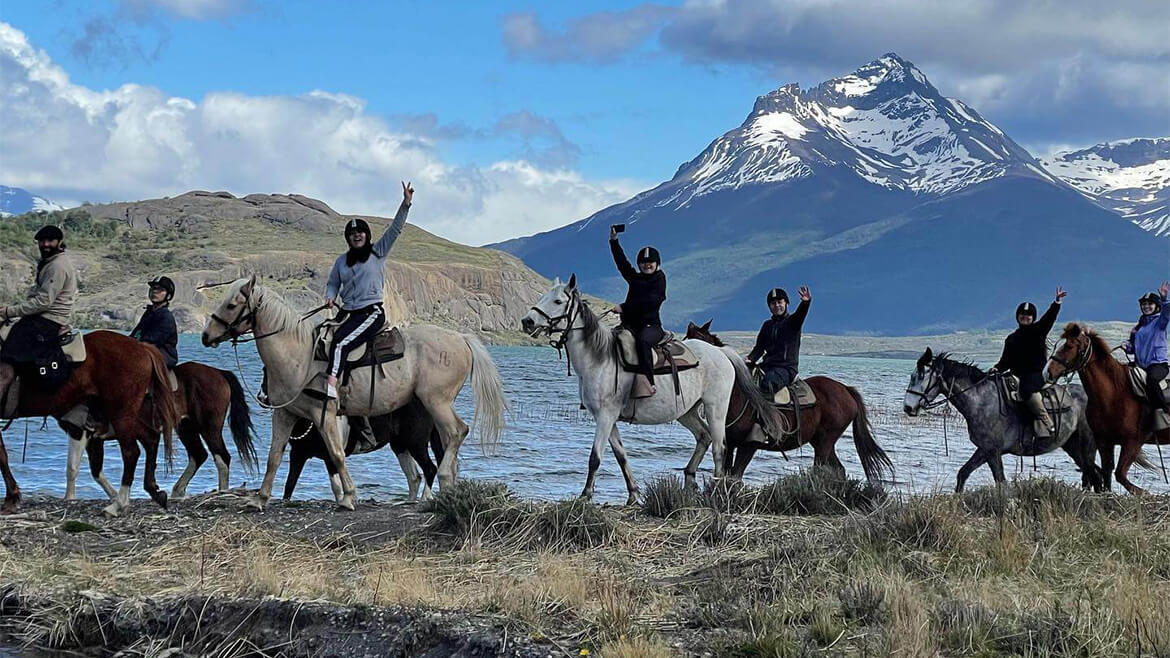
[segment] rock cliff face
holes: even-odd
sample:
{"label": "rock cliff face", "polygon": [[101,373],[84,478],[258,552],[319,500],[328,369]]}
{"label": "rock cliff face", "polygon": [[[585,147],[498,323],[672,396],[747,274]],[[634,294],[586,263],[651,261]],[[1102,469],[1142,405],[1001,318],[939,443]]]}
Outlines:
{"label": "rock cliff face", "polygon": [[[319,305],[333,259],[344,249],[343,226],[351,218],[337,213],[323,202],[298,195],[250,195],[241,199],[224,192],[195,192],[172,198],[92,206],[42,216],[9,218],[10,227],[29,225],[27,242],[16,241],[0,255],[0,298],[9,300],[21,295],[34,278],[35,252],[29,248],[34,224],[63,223],[70,254],[79,267],[82,292],[77,308],[77,325],[130,329],[146,301],[146,280],[164,274],[175,280],[177,292],[172,306],[181,331],[199,331],[222,298],[223,288],[197,290],[198,286],[255,274],[303,310]],[[517,329],[520,316],[547,290],[548,281],[505,252],[454,244],[408,223],[387,264],[386,311],[394,324],[431,323],[480,334],[491,341],[520,341]],[[377,235],[390,223],[387,218],[365,217]],[[425,213],[425,200],[418,199],[412,213]]]}

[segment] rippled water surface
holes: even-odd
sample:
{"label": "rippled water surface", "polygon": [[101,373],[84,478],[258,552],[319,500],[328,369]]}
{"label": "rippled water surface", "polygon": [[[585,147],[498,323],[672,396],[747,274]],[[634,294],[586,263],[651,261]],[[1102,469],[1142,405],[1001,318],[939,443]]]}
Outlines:
{"label": "rippled water surface", "polygon": [[[460,477],[500,479],[522,496],[549,500],[578,494],[583,484],[594,428],[590,414],[578,409],[576,378],[566,376],[565,363],[548,347],[491,347],[490,351],[499,368],[512,409],[498,455],[483,457],[473,435],[461,449]],[[973,452],[961,419],[952,412],[945,424],[942,409],[911,420],[901,413],[902,396],[914,362],[884,359],[803,356],[803,375],[825,374],[860,388],[869,407],[877,442],[888,452],[896,467],[897,486],[917,492],[952,488],[957,469]],[[63,495],[67,439],[52,421],[43,431],[40,420],[17,420],[5,436],[15,472],[24,491]],[[643,481],[657,473],[682,470],[694,447],[690,433],[676,424],[656,427],[620,425],[634,474]],[[396,458],[389,450],[354,457],[348,462],[361,499],[394,499],[405,495],[405,482]],[[1081,476],[1063,451],[1030,459],[1006,458],[1005,467],[1009,473],[1050,475],[1077,484]],[[811,465],[812,449],[788,453],[788,461],[778,453],[759,453],[747,472],[747,480],[758,482]],[[229,345],[212,350],[200,346],[197,336],[184,335],[181,344],[181,360],[196,360],[235,371],[237,361]],[[624,501],[625,487],[616,464],[607,447],[595,491],[599,501]],[[299,498],[331,498],[323,464],[313,460],[306,468],[296,491]],[[249,344],[238,349],[244,377],[252,391],[258,390],[262,364]],[[838,444],[838,455],[855,478],[864,476],[848,431]],[[270,429],[270,415],[253,405],[260,457],[266,455]],[[195,493],[215,488],[215,469],[209,461],[195,477],[189,491]],[[84,467],[78,481],[79,496],[98,498],[105,496]],[[1160,475],[1134,469],[1136,483],[1157,491],[1168,491]],[[116,482],[121,463],[115,443],[107,445],[106,476]],[[232,486],[258,487],[259,477],[235,466],[231,475]],[[474,410],[470,388],[466,386],[456,403],[459,412],[469,424]],[[160,467],[160,479],[167,491],[185,462],[182,447],[176,440],[176,472],[166,476]],[[984,466],[972,476],[971,484],[990,483],[990,473]],[[141,501],[141,459],[133,497]],[[284,480],[283,467],[275,490],[279,496]],[[708,454],[702,472],[710,474],[711,460]],[[1149,447],[1151,460],[1157,463],[1158,455]]]}

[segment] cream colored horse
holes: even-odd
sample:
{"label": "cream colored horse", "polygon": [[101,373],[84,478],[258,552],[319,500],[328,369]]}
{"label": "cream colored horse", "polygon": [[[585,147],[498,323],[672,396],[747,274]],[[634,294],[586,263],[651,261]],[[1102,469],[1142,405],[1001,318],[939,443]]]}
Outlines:
{"label": "cream colored horse", "polygon": [[[367,367],[352,370],[348,385],[341,390],[346,415],[377,416],[393,412],[417,396],[436,422],[446,451],[438,469],[440,488],[454,484],[457,474],[458,449],[470,431],[454,410],[454,400],[469,377],[477,403],[473,425],[478,424],[481,446],[485,453],[495,452],[503,428],[506,402],[496,366],[478,338],[432,325],[416,325],[402,329],[406,351],[402,358],[383,364],[385,377],[378,373],[371,405],[370,388],[375,369]],[[354,486],[345,464],[343,434],[337,421],[338,401],[324,401],[303,392],[313,378],[323,377],[324,364],[312,361],[314,328],[274,292],[259,285],[255,278],[236,280],[206,326],[201,338],[210,347],[252,332],[256,338],[257,350],[268,372],[268,398],[274,407],[271,443],[265,476],[259,492],[248,503],[261,510],[271,496],[272,486],[297,416],[318,423],[342,485],[337,505],[354,510]]]}

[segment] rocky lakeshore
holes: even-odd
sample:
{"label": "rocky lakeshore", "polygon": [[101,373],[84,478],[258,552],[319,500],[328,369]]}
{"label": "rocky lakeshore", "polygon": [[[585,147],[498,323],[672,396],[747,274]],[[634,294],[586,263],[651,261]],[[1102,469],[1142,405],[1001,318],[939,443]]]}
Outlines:
{"label": "rocky lakeshore", "polygon": [[646,482],[639,507],[596,506],[579,501],[535,502],[517,499],[501,484],[467,480],[426,505],[362,502],[355,513],[336,512],[331,501],[272,503],[262,514],[245,510],[240,491],[207,494],[173,502],[166,512],[140,500],[123,518],[105,519],[99,501],[28,500],[17,515],[0,518],[0,644],[38,655],[216,656],[749,656],[876,655],[1166,656],[1170,649],[1170,499],[1087,494],[1065,484],[1040,477],[958,495],[901,496],[813,470],[757,487],[706,484],[699,492],[685,490],[673,475]]}

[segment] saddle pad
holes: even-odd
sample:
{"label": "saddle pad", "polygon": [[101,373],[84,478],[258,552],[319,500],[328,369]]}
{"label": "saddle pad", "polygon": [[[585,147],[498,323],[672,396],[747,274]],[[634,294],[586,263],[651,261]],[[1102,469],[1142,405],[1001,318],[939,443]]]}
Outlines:
{"label": "saddle pad", "polygon": [[[664,338],[654,347],[655,361],[654,369],[655,374],[664,374],[672,371],[671,359],[674,364],[674,369],[683,370],[695,367],[699,364],[698,356],[682,341],[675,339],[674,334],[670,332],[664,332]],[[638,363],[635,340],[632,332],[620,327],[614,330],[623,366],[626,371],[636,370]]]}
{"label": "saddle pad", "polygon": [[[1129,379],[1133,393],[1139,400],[1148,400],[1146,386],[1147,376],[1147,372],[1135,364],[1128,366],[1129,375]],[[1170,388],[1170,379],[1163,379],[1158,386],[1163,390]]]}
{"label": "saddle pad", "polygon": [[[368,358],[369,342],[360,345],[351,351],[347,359],[347,364],[352,366],[369,365],[391,361],[403,357],[405,350],[405,341],[399,327],[386,327],[372,338],[374,359]],[[314,351],[314,360],[328,362],[330,359],[329,348],[332,341],[333,331],[336,326],[327,323],[320,328]]]}
{"label": "saddle pad", "polygon": [[79,331],[71,330],[67,333],[62,335],[61,340],[61,345],[67,362],[76,363],[80,363],[85,361],[87,357],[85,343],[83,337]]}
{"label": "saddle pad", "polygon": [[1061,414],[1071,410],[1072,395],[1068,390],[1067,386],[1050,385],[1041,390],[1042,400],[1047,410],[1052,414]]}
{"label": "saddle pad", "polygon": [[814,392],[803,379],[798,378],[789,386],[783,388],[774,395],[773,400],[774,404],[780,406],[791,407],[791,390],[795,390],[798,406],[804,408],[815,406],[817,401]]}

